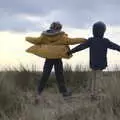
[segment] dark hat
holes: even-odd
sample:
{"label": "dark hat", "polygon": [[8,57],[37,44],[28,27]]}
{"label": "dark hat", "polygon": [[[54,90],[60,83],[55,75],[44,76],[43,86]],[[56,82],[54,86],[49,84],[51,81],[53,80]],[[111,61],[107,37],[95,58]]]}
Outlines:
{"label": "dark hat", "polygon": [[50,25],[50,29],[55,30],[61,30],[62,28],[62,24],[59,22],[54,22]]}
{"label": "dark hat", "polygon": [[94,22],[93,29],[95,28],[99,29],[103,29],[105,31],[106,30],[106,26],[103,22],[99,21],[95,23]]}
{"label": "dark hat", "polygon": [[104,33],[106,30],[106,26],[103,22],[99,21],[93,24],[93,35],[96,37],[103,37]]}

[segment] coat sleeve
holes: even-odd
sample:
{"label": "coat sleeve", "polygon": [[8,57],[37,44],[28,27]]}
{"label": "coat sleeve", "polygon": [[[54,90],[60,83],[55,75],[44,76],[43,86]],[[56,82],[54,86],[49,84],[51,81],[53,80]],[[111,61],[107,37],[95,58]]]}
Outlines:
{"label": "coat sleeve", "polygon": [[85,49],[89,47],[91,42],[90,40],[87,40],[85,43],[81,44],[70,50],[69,54],[71,54]]}
{"label": "coat sleeve", "polygon": [[88,40],[84,38],[67,38],[67,41],[68,45],[72,45],[82,43],[84,43]]}
{"label": "coat sleeve", "polygon": [[65,34],[64,35],[61,42],[63,42],[63,44],[67,45],[71,45],[83,43],[87,41],[87,39],[83,38],[71,38],[67,36],[69,35]]}
{"label": "coat sleeve", "polygon": [[71,45],[83,43],[87,41],[87,39],[83,38],[69,38],[67,34],[63,34],[65,35],[61,37],[60,40],[53,43],[51,44],[56,45]]}
{"label": "coat sleeve", "polygon": [[41,42],[42,36],[40,37],[26,37],[25,40],[31,43],[36,44],[41,44]]}
{"label": "coat sleeve", "polygon": [[114,43],[109,40],[108,39],[107,46],[108,44],[108,48],[111,48],[109,49],[120,51],[120,46]]}

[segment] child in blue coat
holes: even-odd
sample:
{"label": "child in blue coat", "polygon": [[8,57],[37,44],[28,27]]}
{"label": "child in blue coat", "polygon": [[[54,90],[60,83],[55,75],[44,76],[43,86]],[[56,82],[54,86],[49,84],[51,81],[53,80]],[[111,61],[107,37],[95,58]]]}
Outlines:
{"label": "child in blue coat", "polygon": [[[88,38],[88,40],[84,43],[80,45],[77,46],[69,51],[68,54],[71,54],[85,49],[87,48],[91,49],[89,50],[90,54],[90,67],[94,72],[95,74],[97,71],[101,71],[107,67],[107,52],[108,48],[114,50],[120,51],[120,46],[112,42],[107,38],[104,37],[104,34],[106,30],[106,26],[103,22],[100,21],[96,22],[93,26],[93,37]],[[97,83],[96,82],[95,80],[93,84]],[[94,84],[93,86],[95,86]]]}

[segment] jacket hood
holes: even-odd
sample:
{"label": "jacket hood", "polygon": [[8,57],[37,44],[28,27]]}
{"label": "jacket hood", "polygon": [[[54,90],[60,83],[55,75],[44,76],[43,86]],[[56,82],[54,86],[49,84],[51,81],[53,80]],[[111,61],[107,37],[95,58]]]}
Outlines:
{"label": "jacket hood", "polygon": [[51,30],[45,30],[47,31],[43,31],[42,35],[51,36],[62,34],[65,33],[63,31],[59,31]]}
{"label": "jacket hood", "polygon": [[94,37],[103,38],[104,34],[106,30],[106,25],[102,22],[96,22],[93,26],[93,35]]}
{"label": "jacket hood", "polygon": [[66,34],[64,33],[66,32],[60,31],[51,30],[47,30],[42,33],[42,38],[41,36],[42,41],[47,41],[48,43],[52,43],[62,39]]}

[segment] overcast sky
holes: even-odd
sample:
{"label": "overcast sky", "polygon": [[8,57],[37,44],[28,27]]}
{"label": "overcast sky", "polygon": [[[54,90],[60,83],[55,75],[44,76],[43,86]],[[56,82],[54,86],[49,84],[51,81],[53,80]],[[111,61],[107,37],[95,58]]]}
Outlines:
{"label": "overcast sky", "polygon": [[31,31],[36,31],[43,30],[46,25],[55,20],[59,21],[64,25],[73,28],[87,28],[92,25],[92,24],[98,20],[104,21],[107,25],[116,26],[120,25],[120,18],[119,14],[120,10],[120,1],[118,0],[49,0],[0,0],[0,16],[1,14],[0,23],[0,30],[3,31],[16,31],[20,32]]}
{"label": "overcast sky", "polygon": [[[47,29],[50,23],[54,21],[60,21],[63,25],[65,32],[67,32],[70,36],[75,37],[83,37],[87,38],[92,35],[91,34],[91,28],[94,22],[99,21],[103,21],[108,27],[108,28],[105,35],[109,38],[115,42],[119,44],[120,42],[120,7],[120,0],[0,0],[0,69],[3,64],[3,66],[10,65],[19,65],[20,63],[25,64],[32,65],[32,62],[37,64],[38,68],[41,65],[43,68],[44,59],[41,59],[37,56],[26,53],[25,51],[30,45],[25,40],[26,35],[35,36],[39,36],[41,31]],[[85,51],[77,53],[69,60],[64,61],[64,63],[77,64],[87,64],[88,66],[89,61],[89,57],[88,50],[85,50]],[[112,52],[110,51],[108,55],[108,58],[109,64],[119,64],[120,58],[120,53],[116,52]]]}

